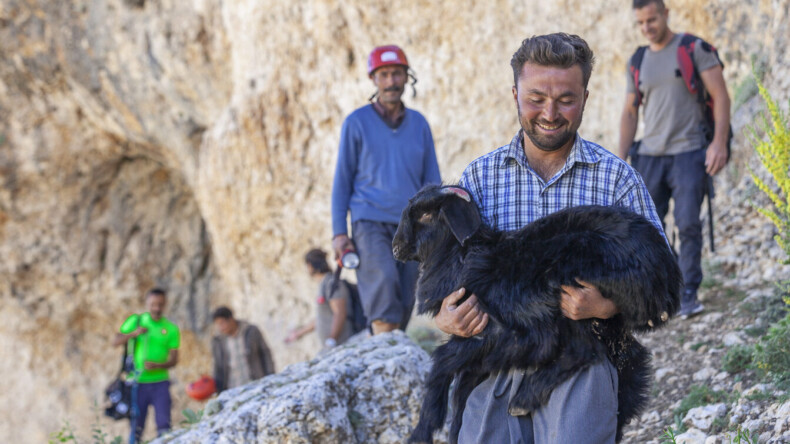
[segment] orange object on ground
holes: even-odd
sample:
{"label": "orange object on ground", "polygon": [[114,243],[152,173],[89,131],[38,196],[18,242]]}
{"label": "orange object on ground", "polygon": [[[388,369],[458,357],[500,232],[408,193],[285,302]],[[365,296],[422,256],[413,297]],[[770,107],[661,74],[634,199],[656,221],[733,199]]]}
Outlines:
{"label": "orange object on ground", "polygon": [[204,374],[200,379],[189,384],[186,388],[186,392],[188,396],[196,400],[204,400],[210,397],[216,390],[216,385],[214,379]]}

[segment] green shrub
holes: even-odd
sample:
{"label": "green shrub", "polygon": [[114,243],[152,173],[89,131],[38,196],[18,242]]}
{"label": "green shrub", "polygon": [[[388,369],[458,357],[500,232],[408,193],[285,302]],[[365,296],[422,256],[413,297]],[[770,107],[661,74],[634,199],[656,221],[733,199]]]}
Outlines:
{"label": "green shrub", "polygon": [[736,436],[730,436],[730,433],[725,434],[725,439],[727,439],[730,444],[758,444],[758,436],[756,432],[753,433],[746,429],[742,429],[739,425],[734,432]]}
{"label": "green shrub", "polygon": [[186,408],[181,411],[185,419],[181,423],[181,425],[190,425],[198,423],[202,418],[204,413],[203,409],[197,411],[197,412],[190,408]]}
{"label": "green shrub", "polygon": [[745,396],[745,399],[752,401],[765,401],[773,399],[773,394],[769,391],[755,391]]}
{"label": "green shrub", "polygon": [[668,427],[664,432],[662,444],[676,444],[676,435],[675,431],[672,427]]}
{"label": "green shrub", "polygon": [[722,362],[723,368],[727,373],[734,374],[739,373],[748,368],[752,361],[754,352],[753,347],[745,345],[736,345],[729,349],[723,358]]}
{"label": "green shrub", "polygon": [[[64,443],[68,443],[79,444],[87,441],[77,437],[73,427],[68,420],[65,420],[60,430],[54,432],[50,434],[49,444]],[[97,410],[95,422],[91,425],[91,438],[88,442],[95,444],[122,444],[123,439],[120,435],[110,439],[102,427],[100,417]],[[94,408],[99,409],[96,405]]]}
{"label": "green shrub", "polygon": [[[786,381],[790,376],[790,315],[787,316],[771,326],[766,333],[754,347],[754,362],[755,366],[764,376],[769,377],[776,381]],[[785,298],[785,302],[790,304],[790,299]]]}

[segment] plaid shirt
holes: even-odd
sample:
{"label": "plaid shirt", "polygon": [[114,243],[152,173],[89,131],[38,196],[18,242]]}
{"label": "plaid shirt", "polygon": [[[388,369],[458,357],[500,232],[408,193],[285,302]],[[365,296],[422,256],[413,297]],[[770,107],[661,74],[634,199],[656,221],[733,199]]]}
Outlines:
{"label": "plaid shirt", "polygon": [[484,222],[494,228],[507,231],[516,230],[537,219],[562,209],[581,205],[624,206],[647,218],[663,233],[662,225],[658,217],[652,200],[639,174],[625,162],[597,144],[584,140],[578,134],[564,167],[546,182],[530,167],[522,146],[523,132],[519,131],[509,144],[501,147],[473,161],[462,174],[459,184],[469,190],[481,211]]}

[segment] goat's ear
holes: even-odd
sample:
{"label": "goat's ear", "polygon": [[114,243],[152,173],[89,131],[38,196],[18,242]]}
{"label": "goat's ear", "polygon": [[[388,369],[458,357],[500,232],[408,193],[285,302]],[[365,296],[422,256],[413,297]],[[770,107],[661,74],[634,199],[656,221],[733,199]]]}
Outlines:
{"label": "goat's ear", "polygon": [[440,213],[446,221],[456,239],[463,245],[479,228],[482,222],[479,212],[474,202],[468,202],[459,198],[450,198],[445,201],[440,210]]}

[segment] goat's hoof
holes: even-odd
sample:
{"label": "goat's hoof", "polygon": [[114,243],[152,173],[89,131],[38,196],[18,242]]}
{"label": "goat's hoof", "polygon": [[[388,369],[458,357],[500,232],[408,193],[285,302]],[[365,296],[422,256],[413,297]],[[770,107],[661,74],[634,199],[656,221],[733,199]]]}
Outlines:
{"label": "goat's hoof", "polygon": [[516,417],[517,416],[526,416],[530,414],[531,410],[523,407],[513,406],[509,406],[508,411],[509,415]]}

